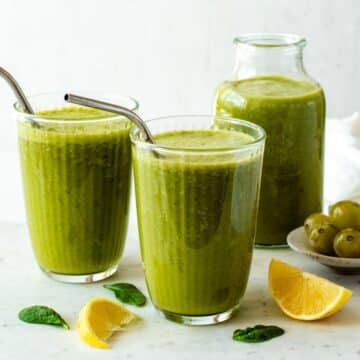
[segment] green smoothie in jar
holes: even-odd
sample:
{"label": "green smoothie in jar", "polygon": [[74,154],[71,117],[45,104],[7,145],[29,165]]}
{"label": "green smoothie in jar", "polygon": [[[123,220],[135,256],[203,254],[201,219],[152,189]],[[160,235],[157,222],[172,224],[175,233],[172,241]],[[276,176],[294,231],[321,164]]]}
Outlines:
{"label": "green smoothie in jar", "polygon": [[261,245],[281,245],[285,243],[287,234],[296,227],[301,226],[308,215],[322,210],[323,178],[323,153],[325,114],[325,102],[323,90],[318,84],[311,82],[278,75],[250,77],[242,80],[226,81],[218,87],[215,100],[215,110],[217,114],[225,115],[254,122],[264,128],[268,135],[265,152],[256,244]]}
{"label": "green smoothie in jar", "polygon": [[[123,251],[127,226],[130,188],[131,150],[129,136],[131,125],[129,120],[104,111],[75,106],[47,109],[37,112],[33,120],[26,119],[26,115],[18,121],[18,132],[25,201],[28,224],[34,252],[40,267],[54,278],[65,281],[86,282],[96,280],[108,276],[115,271]],[[100,274],[97,278],[91,274]]]}

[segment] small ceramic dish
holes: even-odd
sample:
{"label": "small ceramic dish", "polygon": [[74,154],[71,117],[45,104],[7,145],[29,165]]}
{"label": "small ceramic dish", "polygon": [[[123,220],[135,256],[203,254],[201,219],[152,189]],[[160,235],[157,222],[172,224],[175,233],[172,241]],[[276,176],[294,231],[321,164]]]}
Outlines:
{"label": "small ceramic dish", "polygon": [[287,242],[290,248],[296,252],[303,254],[322,264],[342,273],[353,273],[360,272],[360,258],[344,258],[340,257],[323,255],[314,251],[309,244],[307,236],[304,227],[299,227],[288,234],[287,238]]}

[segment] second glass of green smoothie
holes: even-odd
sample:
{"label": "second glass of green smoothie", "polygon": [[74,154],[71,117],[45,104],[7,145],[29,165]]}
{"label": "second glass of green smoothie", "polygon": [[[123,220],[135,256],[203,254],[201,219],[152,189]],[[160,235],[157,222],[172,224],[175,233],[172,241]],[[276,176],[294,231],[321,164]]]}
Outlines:
{"label": "second glass of green smoothie", "polygon": [[[34,252],[41,269],[54,279],[67,282],[91,282],[103,279],[111,275],[116,271],[124,246],[127,229],[131,172],[131,146],[129,136],[131,122],[123,117],[99,110],[76,106],[71,106],[63,101],[63,92],[31,97],[30,101],[35,111],[35,115],[23,113],[17,103],[15,107],[18,123],[18,134],[25,201],[28,224]],[[93,93],[88,95],[125,106],[136,111],[139,105],[134,99],[115,95]]]}
{"label": "second glass of green smoothie", "polygon": [[146,122],[155,138],[155,144],[144,142],[138,129],[132,129],[131,134],[138,221],[142,256],[147,285],[153,304],[170,320],[191,325],[202,325],[218,323],[229,319],[237,309],[246,287],[252,256],[256,225],[265,134],[261,127],[247,122],[219,116],[175,116]]}

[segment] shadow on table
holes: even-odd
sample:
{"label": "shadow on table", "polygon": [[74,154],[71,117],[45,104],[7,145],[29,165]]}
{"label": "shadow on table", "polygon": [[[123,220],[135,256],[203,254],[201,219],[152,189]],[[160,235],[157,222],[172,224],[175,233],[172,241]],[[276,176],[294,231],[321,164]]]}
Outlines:
{"label": "shadow on table", "polygon": [[262,324],[266,323],[270,321],[275,323],[278,319],[283,321],[284,316],[273,299],[268,291],[267,287],[262,284],[261,282],[255,283],[249,284],[249,286],[245,293],[243,300],[241,301],[238,313],[234,317],[230,322],[237,323],[242,322],[240,323]]}
{"label": "shadow on table", "polygon": [[135,255],[129,255],[123,257],[120,262],[118,269],[116,273],[110,277],[100,282],[100,284],[122,282],[131,283],[135,285],[145,285],[144,272],[142,267],[141,258]]}

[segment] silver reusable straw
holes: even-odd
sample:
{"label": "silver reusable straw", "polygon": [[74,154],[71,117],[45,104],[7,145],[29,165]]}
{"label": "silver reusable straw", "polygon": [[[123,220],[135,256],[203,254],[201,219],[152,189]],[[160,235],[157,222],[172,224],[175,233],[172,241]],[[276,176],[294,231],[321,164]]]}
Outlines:
{"label": "silver reusable straw", "polygon": [[[30,114],[34,114],[34,112],[30,104],[16,79],[6,70],[2,67],[0,67],[0,77],[1,77],[8,83],[15,95],[21,107],[23,112]],[[30,123],[33,127],[40,128],[40,126],[37,122],[32,119],[29,119]]]}
{"label": "silver reusable straw", "polygon": [[2,67],[0,67],[0,76],[4,79],[5,79],[12,89],[18,101],[21,105],[25,113],[34,114],[34,112],[30,104],[20,86],[13,76],[6,70]]}
{"label": "silver reusable straw", "polygon": [[125,116],[133,122],[140,130],[143,136],[145,141],[154,144],[155,142],[153,137],[149,129],[144,121],[134,112],[127,108],[122,106],[109,103],[73,94],[65,94],[64,98],[67,102],[79,105],[95,108],[106,111],[111,112]]}

